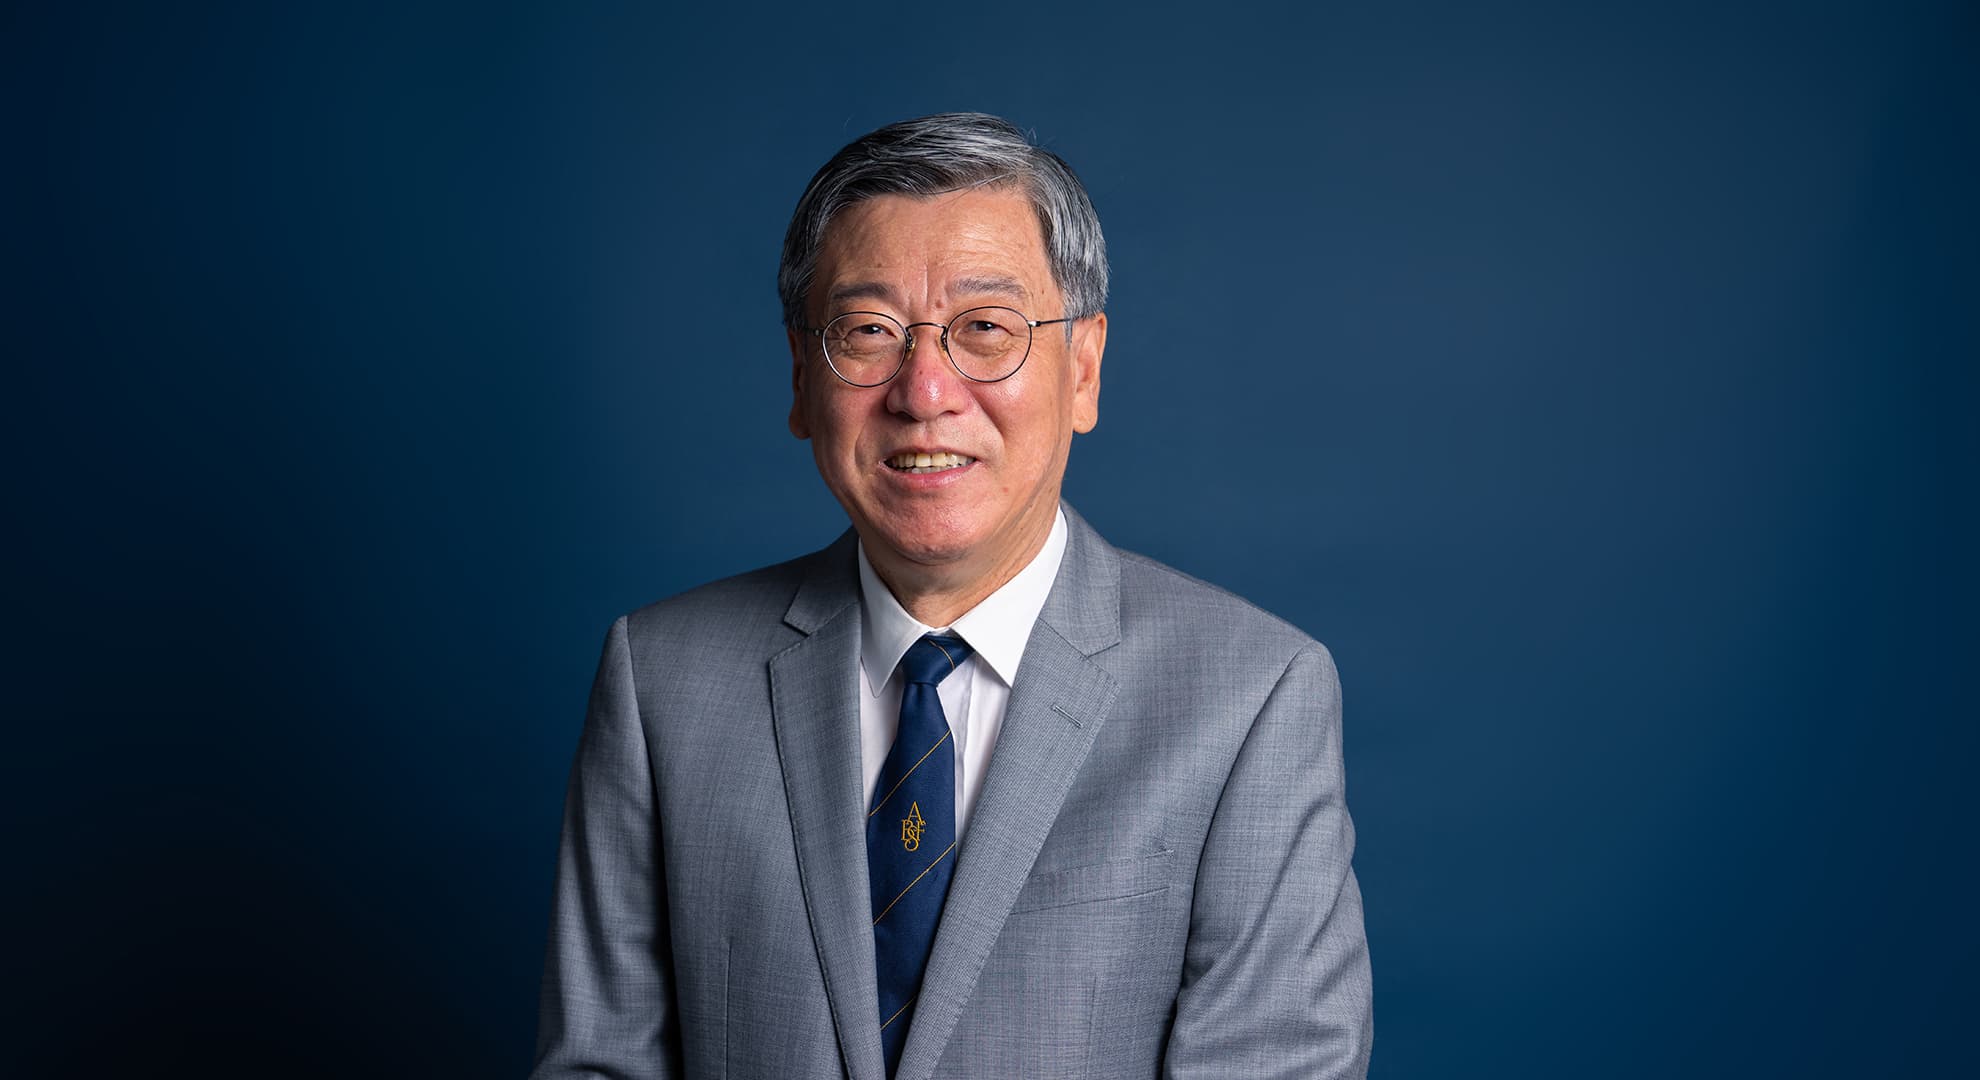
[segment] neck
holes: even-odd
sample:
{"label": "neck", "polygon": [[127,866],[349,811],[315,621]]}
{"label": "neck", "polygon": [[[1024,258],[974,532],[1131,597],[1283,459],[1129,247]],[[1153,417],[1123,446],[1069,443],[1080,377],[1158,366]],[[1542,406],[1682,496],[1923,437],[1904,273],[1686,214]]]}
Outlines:
{"label": "neck", "polygon": [[1050,536],[1058,507],[1054,500],[1053,512],[1025,543],[1014,546],[995,561],[983,565],[969,561],[931,566],[911,562],[877,545],[866,545],[866,555],[876,574],[900,604],[914,619],[930,627],[948,627],[1016,576],[1036,558]]}

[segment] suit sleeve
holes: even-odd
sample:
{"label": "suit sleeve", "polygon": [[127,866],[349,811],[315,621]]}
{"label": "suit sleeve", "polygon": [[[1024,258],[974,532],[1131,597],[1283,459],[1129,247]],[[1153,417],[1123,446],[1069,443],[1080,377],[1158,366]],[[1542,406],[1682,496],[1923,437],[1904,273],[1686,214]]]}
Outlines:
{"label": "suit sleeve", "polygon": [[567,792],[540,1008],[537,1056],[531,1080],[599,1079],[658,1080],[683,1075],[654,785],[635,690],[625,618],[611,629],[595,681]]}
{"label": "suit sleeve", "polygon": [[1352,871],[1353,828],[1345,805],[1339,684],[1331,657],[1316,643],[1294,657],[1254,720],[1215,811],[1200,861],[1175,1017],[1165,1058],[1165,1076],[1173,1080],[1208,1078],[1360,1080],[1366,1076],[1372,1038],[1372,983],[1358,887]]}

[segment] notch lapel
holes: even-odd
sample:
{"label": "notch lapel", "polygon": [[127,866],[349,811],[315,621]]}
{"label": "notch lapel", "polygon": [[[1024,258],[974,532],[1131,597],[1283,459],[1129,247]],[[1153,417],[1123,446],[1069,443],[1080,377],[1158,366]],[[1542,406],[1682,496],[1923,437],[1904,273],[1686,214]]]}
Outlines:
{"label": "notch lapel", "polygon": [[1057,580],[1026,645],[980,800],[966,833],[897,1074],[897,1080],[927,1080],[936,1067],[999,934],[1119,689],[1116,679],[1089,658],[1119,642],[1119,556],[1067,506],[1069,541]]}
{"label": "notch lapel", "polygon": [[774,730],[790,813],[801,885],[843,1061],[852,1080],[886,1080],[879,1028],[865,849],[858,700],[859,605],[852,532],[817,557],[784,620],[808,636],[769,660]]}

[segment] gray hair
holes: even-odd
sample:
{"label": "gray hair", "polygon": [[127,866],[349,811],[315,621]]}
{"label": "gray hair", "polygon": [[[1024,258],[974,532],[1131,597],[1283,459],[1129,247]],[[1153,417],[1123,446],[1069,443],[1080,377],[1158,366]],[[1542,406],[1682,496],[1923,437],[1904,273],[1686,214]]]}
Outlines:
{"label": "gray hair", "polygon": [[1104,310],[1108,289],[1108,266],[1099,219],[1084,188],[1068,164],[1057,155],[1029,141],[1021,130],[1002,118],[980,113],[943,113],[890,124],[853,141],[832,157],[815,175],[797,203],[786,234],[778,274],[778,289],[786,325],[795,329],[805,324],[804,306],[825,231],[840,210],[881,195],[929,196],[974,187],[1015,186],[1027,195],[1039,219],[1053,278],[1063,294],[1066,318],[1084,317]]}

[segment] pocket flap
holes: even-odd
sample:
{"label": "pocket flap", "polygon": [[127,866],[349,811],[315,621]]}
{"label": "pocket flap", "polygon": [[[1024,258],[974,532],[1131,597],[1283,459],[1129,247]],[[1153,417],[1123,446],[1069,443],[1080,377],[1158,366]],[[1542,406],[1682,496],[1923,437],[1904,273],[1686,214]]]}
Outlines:
{"label": "pocket flap", "polygon": [[1028,878],[1012,909],[1013,913],[1125,898],[1161,891],[1168,887],[1173,861],[1173,850],[1163,849],[1156,852],[1035,874]]}

